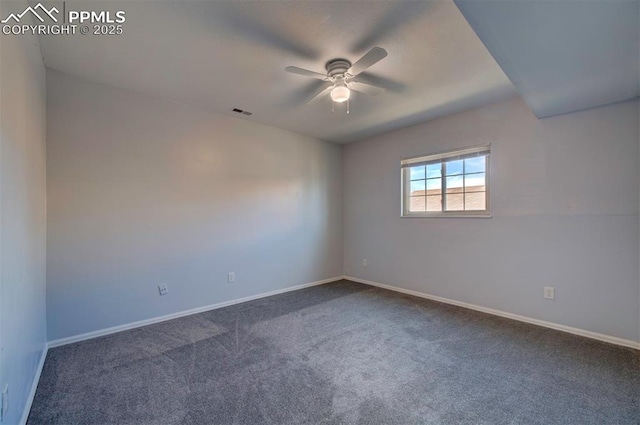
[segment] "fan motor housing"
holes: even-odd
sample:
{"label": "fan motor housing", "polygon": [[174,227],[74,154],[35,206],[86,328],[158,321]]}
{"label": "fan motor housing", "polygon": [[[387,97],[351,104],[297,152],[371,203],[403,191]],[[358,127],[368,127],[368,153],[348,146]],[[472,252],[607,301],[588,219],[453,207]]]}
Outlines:
{"label": "fan motor housing", "polygon": [[343,75],[347,73],[347,71],[351,66],[351,62],[345,59],[334,59],[326,63],[327,76],[332,77]]}

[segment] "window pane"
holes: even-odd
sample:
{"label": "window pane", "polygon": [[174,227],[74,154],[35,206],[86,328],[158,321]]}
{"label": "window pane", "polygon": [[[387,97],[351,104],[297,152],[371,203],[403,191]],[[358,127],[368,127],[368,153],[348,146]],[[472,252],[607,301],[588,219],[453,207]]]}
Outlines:
{"label": "window pane", "polygon": [[435,196],[428,196],[426,197],[427,201],[426,210],[429,211],[442,211],[442,198],[439,194]]}
{"label": "window pane", "polygon": [[463,176],[454,176],[452,177],[446,177],[446,192],[449,193],[459,193],[463,192]]}
{"label": "window pane", "polygon": [[425,194],[425,180],[417,180],[415,181],[411,181],[410,184],[410,196],[423,195]]}
{"label": "window pane", "polygon": [[425,211],[425,197],[423,196],[417,196],[415,197],[410,197],[410,200],[409,211],[414,212],[418,212]]}
{"label": "window pane", "polygon": [[457,194],[446,194],[446,211],[460,211],[464,209],[464,203],[463,193]]}
{"label": "window pane", "polygon": [[469,158],[464,160],[465,166],[465,173],[485,172],[485,166],[486,160],[485,162],[486,157],[482,156],[482,157]]}
{"label": "window pane", "polygon": [[486,210],[486,192],[476,192],[474,193],[465,193],[465,210]]}
{"label": "window pane", "polygon": [[425,166],[423,165],[421,166],[410,167],[410,180],[414,180],[423,179],[425,178]]}
{"label": "window pane", "polygon": [[463,173],[463,160],[458,160],[454,161],[446,162],[446,175],[458,175]]}
{"label": "window pane", "polygon": [[429,179],[426,181],[427,195],[437,195],[441,194],[441,189],[442,181],[441,177],[436,179]]}
{"label": "window pane", "polygon": [[479,173],[475,174],[471,174],[465,175],[465,191],[468,192],[481,191],[485,191],[485,173]]}
{"label": "window pane", "polygon": [[403,195],[403,206],[405,214],[424,217],[441,215],[459,216],[468,211],[470,216],[476,216],[480,214],[489,214],[489,151],[488,147],[479,146],[429,155],[402,161]]}
{"label": "window pane", "polygon": [[441,173],[442,165],[441,163],[437,163],[433,164],[430,164],[426,166],[427,176],[427,178],[437,178],[441,177]]}

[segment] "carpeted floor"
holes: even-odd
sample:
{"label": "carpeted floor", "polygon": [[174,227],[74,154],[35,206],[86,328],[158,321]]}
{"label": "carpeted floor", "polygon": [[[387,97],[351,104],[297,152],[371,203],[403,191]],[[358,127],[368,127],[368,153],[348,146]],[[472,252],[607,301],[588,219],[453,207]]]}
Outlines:
{"label": "carpeted floor", "polygon": [[558,424],[640,424],[640,352],[481,313],[346,281],[341,281],[174,320],[50,350],[27,424],[163,424]]}

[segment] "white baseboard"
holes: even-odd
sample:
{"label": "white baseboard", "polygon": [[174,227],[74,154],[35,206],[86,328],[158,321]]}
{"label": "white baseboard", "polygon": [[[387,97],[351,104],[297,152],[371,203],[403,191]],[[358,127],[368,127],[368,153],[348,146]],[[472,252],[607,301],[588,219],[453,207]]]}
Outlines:
{"label": "white baseboard", "polygon": [[613,344],[640,350],[640,342],[616,337],[559,324],[501,311],[472,304],[441,297],[403,288],[349,276],[344,276],[344,279],[386,289],[393,291],[431,300],[453,305],[515,320],[540,326],[573,334]]}
{"label": "white baseboard", "polygon": [[35,375],[33,379],[28,397],[19,424],[26,425],[31,408],[36,392],[37,388],[44,365],[48,350],[48,345],[49,344],[45,343],[39,362]]}
{"label": "white baseboard", "polygon": [[52,348],[99,337],[144,326],[195,314],[217,309],[262,298],[307,288],[332,282],[339,280],[344,279],[343,275],[322,280],[268,292],[233,300],[227,301],[161,316],[126,324],[103,329],[50,341],[47,347]]}

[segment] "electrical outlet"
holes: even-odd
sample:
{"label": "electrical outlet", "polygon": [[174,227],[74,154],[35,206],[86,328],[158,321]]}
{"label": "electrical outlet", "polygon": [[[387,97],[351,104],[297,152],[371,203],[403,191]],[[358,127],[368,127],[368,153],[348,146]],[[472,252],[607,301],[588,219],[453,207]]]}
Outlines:
{"label": "electrical outlet", "polygon": [[166,295],[168,292],[168,288],[167,284],[162,284],[158,285],[159,294],[162,295]]}
{"label": "electrical outlet", "polygon": [[234,283],[235,281],[235,273],[233,272],[229,272],[228,275],[228,283]]}
{"label": "electrical outlet", "polygon": [[553,287],[545,286],[544,289],[544,298],[547,299],[553,300],[555,297],[555,288]]}
{"label": "electrical outlet", "polygon": [[6,385],[3,388],[1,398],[2,398],[1,402],[0,415],[0,422],[3,422],[7,415],[8,407],[8,384],[4,384]]}
{"label": "electrical outlet", "polygon": [[365,267],[369,266],[368,265],[368,260],[365,258],[363,258],[362,261],[362,265]]}

